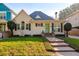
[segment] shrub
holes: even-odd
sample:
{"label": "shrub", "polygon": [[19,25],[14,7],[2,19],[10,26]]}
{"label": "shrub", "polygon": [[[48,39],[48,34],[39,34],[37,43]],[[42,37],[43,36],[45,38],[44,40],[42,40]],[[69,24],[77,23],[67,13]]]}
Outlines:
{"label": "shrub", "polygon": [[72,28],[72,25],[70,23],[66,23],[64,26],[64,30],[66,31],[66,37],[68,37],[68,30],[69,32]]}

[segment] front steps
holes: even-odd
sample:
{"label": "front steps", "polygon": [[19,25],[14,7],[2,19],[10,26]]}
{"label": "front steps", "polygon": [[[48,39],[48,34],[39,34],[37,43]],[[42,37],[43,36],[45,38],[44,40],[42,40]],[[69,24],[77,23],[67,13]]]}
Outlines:
{"label": "front steps", "polygon": [[74,52],[76,51],[72,48],[68,46],[70,45],[66,43],[65,44],[63,40],[55,40],[57,41],[52,41],[54,42],[50,44],[54,47],[53,53],[54,52]]}
{"label": "front steps", "polygon": [[46,33],[42,34],[44,37],[54,37],[55,36],[54,33]]}
{"label": "front steps", "polygon": [[51,43],[63,43],[65,41],[48,41]]}
{"label": "front steps", "polygon": [[70,45],[62,42],[61,43],[59,42],[55,42],[57,43],[52,43],[50,44],[54,47],[68,47]]}
{"label": "front steps", "polygon": [[75,52],[75,50],[69,47],[55,47],[53,51],[54,52]]}
{"label": "front steps", "polygon": [[55,48],[50,52],[54,52],[60,55],[69,56],[79,56],[79,53],[75,51],[76,50],[72,48],[68,45],[70,44],[64,43],[64,41],[60,39],[53,37],[55,38],[51,37],[46,37],[52,46],[53,47]]}

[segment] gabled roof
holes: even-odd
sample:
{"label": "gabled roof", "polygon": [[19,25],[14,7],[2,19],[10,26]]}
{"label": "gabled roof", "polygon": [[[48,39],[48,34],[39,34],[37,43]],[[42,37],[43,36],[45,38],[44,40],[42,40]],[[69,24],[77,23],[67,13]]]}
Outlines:
{"label": "gabled roof", "polygon": [[[18,16],[19,18],[21,14],[21,16],[27,16],[25,18],[29,17],[29,19],[33,19],[23,10],[21,10],[17,16],[14,16],[16,17],[12,19],[15,20]],[[23,14],[24,14],[25,15],[23,15]]]}
{"label": "gabled roof", "polygon": [[10,11],[10,9],[2,3],[0,3],[0,11]]}
{"label": "gabled roof", "polygon": [[70,18],[68,17],[73,17],[75,15],[79,13],[79,10],[76,11],[72,13],[67,17],[64,19]]}
{"label": "gabled roof", "polygon": [[30,14],[30,16],[35,20],[49,20],[47,19],[53,20],[53,18],[47,15],[40,11],[36,11]]}

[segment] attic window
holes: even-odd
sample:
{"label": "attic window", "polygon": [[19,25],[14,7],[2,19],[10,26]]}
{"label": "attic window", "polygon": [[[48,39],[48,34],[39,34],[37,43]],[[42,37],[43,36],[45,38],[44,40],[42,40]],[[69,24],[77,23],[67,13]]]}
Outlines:
{"label": "attic window", "polygon": [[41,18],[38,14],[35,18]]}

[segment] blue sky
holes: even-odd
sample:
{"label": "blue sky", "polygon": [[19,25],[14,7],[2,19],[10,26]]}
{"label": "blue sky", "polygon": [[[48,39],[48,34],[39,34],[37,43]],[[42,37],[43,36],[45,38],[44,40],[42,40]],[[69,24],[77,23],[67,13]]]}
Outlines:
{"label": "blue sky", "polygon": [[18,14],[23,8],[28,14],[29,14],[35,11],[41,11],[50,16],[55,17],[55,12],[58,12],[63,9],[71,5],[70,3],[5,3],[5,5],[6,5],[11,9]]}

